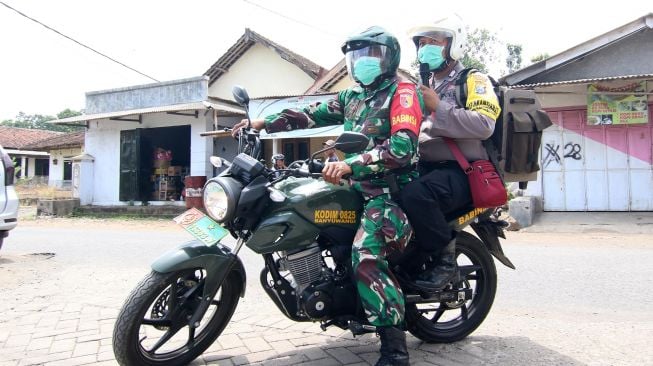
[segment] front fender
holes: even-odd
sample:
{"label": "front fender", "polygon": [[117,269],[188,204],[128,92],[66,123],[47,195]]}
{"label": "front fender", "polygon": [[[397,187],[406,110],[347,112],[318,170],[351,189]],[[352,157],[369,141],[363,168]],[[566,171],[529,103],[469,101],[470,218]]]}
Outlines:
{"label": "front fender", "polygon": [[185,243],[174,249],[165,253],[152,263],[151,268],[155,271],[161,273],[167,273],[186,269],[203,268],[207,271],[204,293],[214,293],[229,273],[233,270],[238,276],[242,283],[241,298],[245,295],[246,281],[246,273],[241,260],[237,256],[233,254],[229,248],[220,243],[210,246],[196,240]]}

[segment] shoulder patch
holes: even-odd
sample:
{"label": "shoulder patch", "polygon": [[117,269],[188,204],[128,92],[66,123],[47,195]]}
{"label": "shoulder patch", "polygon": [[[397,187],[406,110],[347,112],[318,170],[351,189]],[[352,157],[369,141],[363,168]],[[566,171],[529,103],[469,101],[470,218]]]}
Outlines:
{"label": "shoulder patch", "polygon": [[422,113],[418,98],[415,84],[403,82],[398,84],[397,88],[391,102],[390,114],[391,132],[393,134],[401,130],[407,130],[411,131],[417,136],[419,133],[422,117]]}
{"label": "shoulder patch", "polygon": [[500,113],[501,109],[499,105],[498,98],[494,92],[493,86],[491,80],[484,74],[476,72],[468,75],[467,80],[467,90],[468,94],[465,108],[466,107],[468,110],[475,111],[493,119],[496,120]]}

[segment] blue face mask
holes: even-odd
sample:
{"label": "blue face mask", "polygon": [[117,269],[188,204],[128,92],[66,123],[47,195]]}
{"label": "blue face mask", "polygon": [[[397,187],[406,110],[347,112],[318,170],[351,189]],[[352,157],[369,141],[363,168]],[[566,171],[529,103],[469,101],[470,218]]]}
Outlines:
{"label": "blue face mask", "polygon": [[418,53],[418,61],[421,63],[426,63],[429,65],[429,69],[432,71],[438,68],[443,64],[445,60],[442,54],[443,48],[442,46],[436,45],[427,44],[419,48]]}
{"label": "blue face mask", "polygon": [[353,68],[354,77],[366,86],[372,84],[377,77],[382,74],[381,66],[381,62],[379,58],[373,57],[361,57],[355,61]]}

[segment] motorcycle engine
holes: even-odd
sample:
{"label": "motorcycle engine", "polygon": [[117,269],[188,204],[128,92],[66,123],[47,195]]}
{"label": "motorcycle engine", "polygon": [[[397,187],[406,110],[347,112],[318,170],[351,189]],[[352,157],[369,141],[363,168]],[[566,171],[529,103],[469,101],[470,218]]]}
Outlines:
{"label": "motorcycle engine", "polygon": [[323,264],[320,247],[317,243],[307,249],[295,252],[286,252],[280,263],[281,267],[280,269],[289,271],[294,279],[292,286],[296,288],[296,293],[300,293],[308,286],[315,281],[319,280],[322,276],[325,267]]}
{"label": "motorcycle engine", "polygon": [[347,275],[345,280],[337,280],[332,270],[326,264],[322,256],[322,250],[317,243],[306,249],[292,253],[286,252],[280,263],[280,270],[286,270],[290,272],[294,280],[291,285],[296,290],[298,305],[309,318],[316,320],[324,319],[334,315],[350,312],[356,307],[356,295],[354,286]]}

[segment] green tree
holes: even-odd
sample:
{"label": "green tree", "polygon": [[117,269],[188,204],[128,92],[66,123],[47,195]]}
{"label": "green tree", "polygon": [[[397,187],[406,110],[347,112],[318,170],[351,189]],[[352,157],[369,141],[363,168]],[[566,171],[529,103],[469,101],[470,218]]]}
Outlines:
{"label": "green tree", "polygon": [[80,127],[74,126],[62,125],[47,123],[49,121],[81,115],[82,113],[78,111],[74,111],[69,109],[66,109],[56,115],[58,117],[40,115],[40,114],[29,115],[23,112],[19,112],[19,113],[14,120],[4,120],[0,125],[12,127],[32,129],[38,129],[63,132],[70,132],[77,131],[83,128],[81,125]]}
{"label": "green tree", "polygon": [[[474,68],[485,73],[489,73],[490,68],[494,68],[497,73],[505,74],[506,70],[496,70],[502,67],[504,57],[508,72],[512,72],[520,68],[523,60],[522,57],[523,46],[519,44],[504,43],[496,33],[484,28],[471,28],[467,27],[467,43],[461,63],[466,67]],[[411,65],[411,69],[414,75],[419,79],[419,63],[416,59]],[[502,50],[507,50],[507,56]]]}
{"label": "green tree", "polygon": [[548,53],[544,52],[546,53],[541,53],[535,56],[534,56],[530,59],[531,63],[536,63],[544,60],[550,57]]}
{"label": "green tree", "polygon": [[509,43],[506,45],[508,54],[506,60],[507,73],[513,73],[521,68],[522,58],[522,49],[523,49],[522,45]]}
{"label": "green tree", "polygon": [[466,67],[473,67],[484,73],[488,73],[488,65],[494,63],[499,59],[498,50],[500,48],[501,42],[495,33],[483,28],[477,28],[475,29],[468,29],[467,38],[467,47],[461,62]]}

